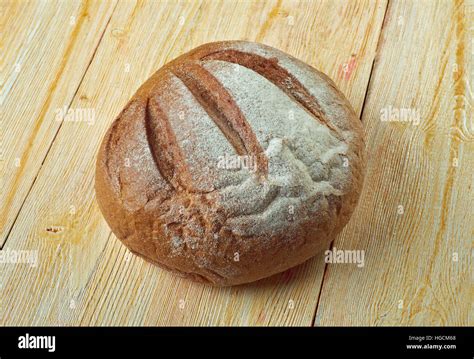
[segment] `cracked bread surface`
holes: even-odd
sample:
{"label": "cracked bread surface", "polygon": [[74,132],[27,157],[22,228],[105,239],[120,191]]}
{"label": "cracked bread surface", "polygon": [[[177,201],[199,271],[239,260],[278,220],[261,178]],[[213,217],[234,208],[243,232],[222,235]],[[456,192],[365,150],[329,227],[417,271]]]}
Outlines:
{"label": "cracked bread surface", "polygon": [[[362,187],[364,170],[362,125],[347,100],[327,76],[289,55],[265,45],[240,40],[205,44],[183,55],[164,66],[142,85],[113,123],[105,136],[98,154],[96,173],[96,190],[98,203],[105,218],[116,236],[133,252],[153,263],[195,280],[221,286],[247,283],[278,273],[305,261],[327,247],[348,221],[355,207]],[[222,158],[238,157],[252,159],[253,167],[222,168]]]}

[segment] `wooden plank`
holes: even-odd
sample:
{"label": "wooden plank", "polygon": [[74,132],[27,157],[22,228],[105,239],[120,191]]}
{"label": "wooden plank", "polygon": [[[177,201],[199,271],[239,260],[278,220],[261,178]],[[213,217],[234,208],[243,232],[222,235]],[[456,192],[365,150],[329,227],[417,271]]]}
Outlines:
{"label": "wooden plank", "polygon": [[[254,284],[224,289],[217,289],[184,280],[157,268],[130,254],[109,231],[94,201],[93,181],[96,150],[106,129],[139,85],[156,69],[179,54],[205,42],[234,38],[260,41],[286,51],[323,70],[335,79],[360,113],[386,6],[386,2],[299,2],[295,1],[255,2],[206,1],[201,3],[189,2],[159,2],[119,2],[96,55],[72,104],[73,109],[86,106],[96,109],[96,122],[92,127],[83,123],[64,123],[30,193],[7,242],[10,248],[37,250],[39,259],[37,269],[25,265],[7,266],[1,270],[5,285],[0,293],[5,302],[0,317],[0,323],[10,324],[155,325],[239,325],[311,325],[324,269],[322,256],[284,273]],[[354,58],[358,61],[354,70],[354,59],[349,71],[342,72],[343,64]]]}
{"label": "wooden plank", "polygon": [[[365,250],[365,265],[362,269],[349,264],[329,264],[315,321],[315,325],[472,325],[472,245],[474,222],[472,207],[473,193],[474,141],[471,85],[473,52],[469,37],[469,24],[473,23],[474,8],[460,1],[454,2],[443,1],[427,3],[423,2],[392,1],[389,6],[383,37],[371,82],[363,116],[367,137],[367,148],[369,163],[364,190],[358,209],[350,224],[333,245],[338,249]],[[383,122],[381,115],[389,107],[411,109],[419,113],[421,122]]]}
{"label": "wooden plank", "polygon": [[115,5],[113,1],[95,2],[90,3],[75,1],[61,2],[57,4],[50,2],[3,1],[1,15],[2,36],[1,40],[2,52],[1,66],[2,70],[0,104],[2,108],[0,147],[0,234],[0,247],[2,247],[25,198],[45,157],[51,143],[62,121],[55,121],[55,111],[69,106],[87,68]]}

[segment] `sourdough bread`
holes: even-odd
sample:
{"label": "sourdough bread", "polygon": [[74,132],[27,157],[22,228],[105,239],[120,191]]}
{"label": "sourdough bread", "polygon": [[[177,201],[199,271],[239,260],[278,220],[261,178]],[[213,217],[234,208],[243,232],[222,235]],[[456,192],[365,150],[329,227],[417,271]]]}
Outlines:
{"label": "sourdough bread", "polygon": [[110,127],[99,151],[96,174],[97,199],[103,215],[117,237],[133,252],[153,263],[195,280],[221,286],[251,282],[285,270],[303,262],[327,247],[348,221],[356,205],[361,190],[364,170],[362,125],[347,100],[328,77],[310,66],[278,50],[261,44],[239,41],[229,41],[203,45],[165,65],[143,84]]}

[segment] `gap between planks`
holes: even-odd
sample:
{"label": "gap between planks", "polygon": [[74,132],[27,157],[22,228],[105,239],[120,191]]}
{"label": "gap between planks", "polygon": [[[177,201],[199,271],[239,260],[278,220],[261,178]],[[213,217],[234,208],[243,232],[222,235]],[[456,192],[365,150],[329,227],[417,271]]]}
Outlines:
{"label": "gap between planks", "polygon": [[[383,35],[384,29],[386,25],[387,16],[391,4],[390,0],[387,0],[386,6],[383,19],[378,38],[376,48],[374,59],[373,59],[365,94],[361,110],[360,119],[362,123],[364,111],[367,99],[368,99],[369,93],[372,87],[372,76],[376,69],[378,56],[382,46],[381,42]],[[329,263],[325,263],[323,275],[318,294],[318,297],[314,313],[311,322],[311,327],[314,327],[317,314],[319,307],[322,292],[327,275],[328,267]],[[332,251],[336,238],[330,244],[329,250]]]}
{"label": "gap between planks", "polygon": [[[31,184],[18,210],[10,227],[7,232],[3,245],[0,246],[0,250],[2,250],[8,241],[9,237],[22,210],[25,203],[28,198],[45,161],[52,147],[63,124],[63,122],[61,122],[51,141],[39,167]],[[71,105],[76,98],[77,94],[90,67],[105,34],[113,15],[118,4],[118,0],[114,6],[114,7],[100,36],[97,44],[93,51],[92,55],[79,82],[71,99],[67,106],[67,110],[69,110]]]}

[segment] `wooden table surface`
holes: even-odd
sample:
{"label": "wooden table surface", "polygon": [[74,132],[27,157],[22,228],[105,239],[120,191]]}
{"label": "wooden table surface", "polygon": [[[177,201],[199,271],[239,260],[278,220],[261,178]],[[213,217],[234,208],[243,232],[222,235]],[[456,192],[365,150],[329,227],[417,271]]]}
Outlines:
{"label": "wooden table surface", "polygon": [[[473,191],[474,147],[472,73],[474,53],[473,2],[453,1],[129,1],[21,1],[1,0],[0,246],[0,325],[385,325],[473,325],[474,299],[472,258],[474,231]],[[96,152],[106,130],[138,87],[164,63],[203,43],[226,39],[242,39],[265,43],[287,52],[330,75],[348,98],[364,124],[368,164],[364,190],[351,221],[333,243],[333,248],[365,251],[365,266],[325,263],[324,252],[296,268],[255,283],[231,288],[213,288],[176,277],[130,254],[111,232],[98,209],[93,188]]]}

